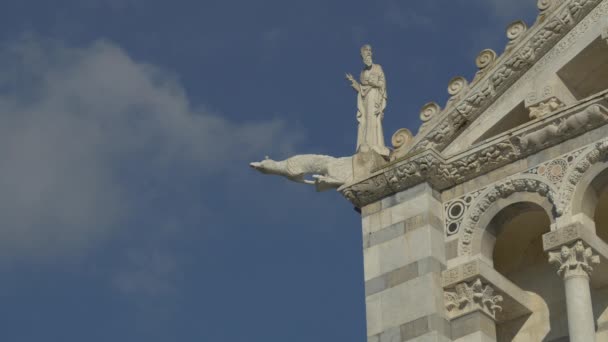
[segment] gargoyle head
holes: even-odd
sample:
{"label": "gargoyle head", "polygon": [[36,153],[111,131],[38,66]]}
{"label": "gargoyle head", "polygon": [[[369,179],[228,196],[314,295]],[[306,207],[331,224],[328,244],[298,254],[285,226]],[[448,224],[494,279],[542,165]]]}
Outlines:
{"label": "gargoyle head", "polygon": [[271,159],[267,156],[265,156],[265,159],[259,162],[252,162],[248,165],[252,168],[256,170],[265,174],[272,173],[276,173],[276,161],[275,161]]}

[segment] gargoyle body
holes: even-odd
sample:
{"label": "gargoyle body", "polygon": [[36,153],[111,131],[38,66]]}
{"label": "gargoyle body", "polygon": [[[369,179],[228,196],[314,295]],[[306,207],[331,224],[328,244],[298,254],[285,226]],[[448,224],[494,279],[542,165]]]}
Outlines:
{"label": "gargoyle body", "polygon": [[352,180],[352,167],[352,157],[347,157],[337,158],[324,155],[306,154],[304,155],[297,155],[281,161],[277,161],[267,158],[259,162],[254,162],[250,163],[251,167],[265,174],[270,174],[279,175],[287,178],[292,181],[302,183],[314,185],[318,191],[322,191],[338,187]]}

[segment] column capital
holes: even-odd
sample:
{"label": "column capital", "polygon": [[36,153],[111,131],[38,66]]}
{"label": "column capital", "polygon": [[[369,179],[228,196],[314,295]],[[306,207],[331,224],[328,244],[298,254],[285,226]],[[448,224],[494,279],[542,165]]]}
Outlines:
{"label": "column capital", "polygon": [[549,252],[549,262],[558,266],[558,275],[562,276],[566,279],[573,277],[590,277],[593,270],[592,264],[599,264],[600,260],[599,256],[595,255],[591,247],[586,246],[583,240],[579,240],[569,245],[566,244],[562,245],[560,251],[553,252]]}

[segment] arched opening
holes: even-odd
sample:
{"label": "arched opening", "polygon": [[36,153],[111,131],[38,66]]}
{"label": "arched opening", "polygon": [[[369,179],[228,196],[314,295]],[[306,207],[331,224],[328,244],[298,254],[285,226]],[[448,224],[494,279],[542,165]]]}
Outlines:
{"label": "arched opening", "polygon": [[582,210],[595,221],[596,233],[603,241],[608,242],[608,169],[605,169],[596,176],[593,179],[587,187],[584,194],[583,199],[584,204]]}
{"label": "arched opening", "polygon": [[[592,166],[584,175],[578,185],[577,190],[572,199],[573,214],[584,214],[588,217],[593,219],[597,236],[608,244],[608,165],[605,163],[599,163]],[[600,265],[594,269],[591,279],[591,283],[592,299],[598,332],[596,338],[599,341],[608,340],[608,274],[606,271],[606,265]]]}
{"label": "arched opening", "polygon": [[495,241],[491,254],[495,269],[512,282],[530,294],[532,315],[497,325],[497,335],[498,341],[558,341],[568,336],[566,311],[563,282],[557,275],[553,266],[549,264],[542,243],[542,235],[551,230],[551,220],[546,208],[534,202],[517,202],[504,207],[496,214],[492,218],[486,227],[486,232],[494,237]]}

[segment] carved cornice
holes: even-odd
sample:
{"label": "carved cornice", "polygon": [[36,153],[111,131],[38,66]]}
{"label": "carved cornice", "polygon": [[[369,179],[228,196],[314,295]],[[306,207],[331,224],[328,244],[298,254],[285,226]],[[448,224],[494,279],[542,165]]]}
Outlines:
{"label": "carved cornice", "polygon": [[418,152],[403,159],[390,163],[367,178],[341,187],[339,191],[357,207],[361,207],[424,182],[428,182],[436,189],[443,190],[496,169],[520,159],[601,126],[608,122],[608,109],[603,106],[608,90],[589,99],[551,114],[537,121],[529,123],[512,132],[499,135],[482,145],[473,147],[467,151],[447,159],[433,149]]}
{"label": "carved cornice", "polygon": [[[512,42],[504,54],[494,61],[494,55],[488,51],[482,52],[483,62],[491,60],[488,66],[482,63],[484,68],[478,74],[470,88],[465,92],[460,93],[457,98],[451,98],[445,111],[434,117],[432,121],[426,123],[424,132],[414,142],[412,151],[419,151],[432,148],[440,152],[461,133],[466,123],[474,120],[518,79],[538,61],[562,38],[573,28],[592,10],[603,0],[569,0],[561,2],[552,0],[539,0],[538,6],[541,11],[538,21],[531,29],[527,30],[519,24],[510,26],[508,30],[515,30],[515,34],[507,32],[509,37],[515,36],[518,42]],[[524,36],[520,31],[527,31]]]}
{"label": "carved cornice", "polygon": [[573,277],[590,277],[593,270],[591,264],[600,264],[600,257],[594,254],[592,248],[586,246],[582,240],[578,240],[573,245],[562,245],[560,252],[549,252],[549,262],[558,266],[558,275],[562,276],[566,279]]}

